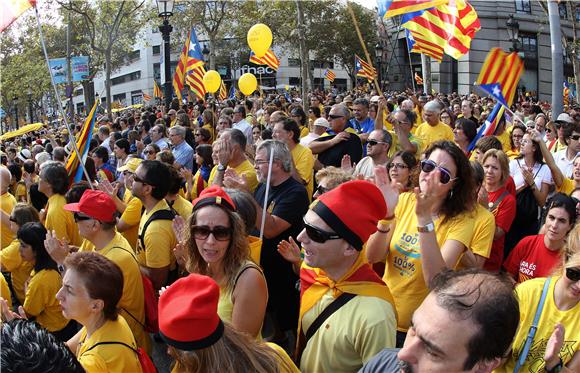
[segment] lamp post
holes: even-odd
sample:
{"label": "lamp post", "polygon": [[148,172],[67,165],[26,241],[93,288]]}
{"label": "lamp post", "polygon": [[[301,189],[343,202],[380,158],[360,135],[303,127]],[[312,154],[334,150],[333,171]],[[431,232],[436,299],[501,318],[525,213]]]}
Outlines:
{"label": "lamp post", "polygon": [[16,125],[16,129],[20,128],[19,127],[18,109],[17,104],[18,106],[18,97],[16,96],[14,96],[12,102],[13,102],[15,118]]}
{"label": "lamp post", "polygon": [[518,52],[519,48],[518,43],[519,45],[519,24],[517,20],[515,20],[513,15],[514,14],[510,15],[506,23],[507,33],[508,31],[509,40],[512,41],[512,51]]}
{"label": "lamp post", "polygon": [[165,102],[165,107],[166,113],[170,108],[172,97],[171,77],[170,54],[170,34],[173,28],[169,23],[169,19],[173,14],[174,0],[157,0],[158,16],[163,19],[163,24],[159,28],[162,35],[164,46],[164,66],[165,84],[164,88]]}
{"label": "lamp post", "polygon": [[383,52],[384,50],[382,45],[380,42],[376,44],[375,49],[376,63],[377,61],[378,77],[379,86],[382,90],[382,66]]}
{"label": "lamp post", "polygon": [[203,56],[205,64],[210,62],[209,59],[210,51],[205,43],[201,52]]}
{"label": "lamp post", "polygon": [[30,123],[34,123],[33,112],[32,95],[32,91],[30,87],[29,87],[27,92],[28,96],[29,114]]}

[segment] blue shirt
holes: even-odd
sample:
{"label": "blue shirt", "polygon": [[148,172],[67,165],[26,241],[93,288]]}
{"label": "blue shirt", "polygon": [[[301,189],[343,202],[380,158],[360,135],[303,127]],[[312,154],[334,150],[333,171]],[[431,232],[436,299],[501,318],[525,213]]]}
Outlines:
{"label": "blue shirt", "polygon": [[193,168],[193,164],[194,152],[192,147],[183,140],[181,143],[173,148],[172,153],[174,156],[176,162],[190,170],[194,169]]}
{"label": "blue shirt", "polygon": [[349,123],[353,129],[354,128],[359,134],[364,133],[369,133],[373,131],[374,129],[374,120],[369,117],[366,118],[366,119],[359,123],[356,119],[357,118],[351,118],[350,122]]}

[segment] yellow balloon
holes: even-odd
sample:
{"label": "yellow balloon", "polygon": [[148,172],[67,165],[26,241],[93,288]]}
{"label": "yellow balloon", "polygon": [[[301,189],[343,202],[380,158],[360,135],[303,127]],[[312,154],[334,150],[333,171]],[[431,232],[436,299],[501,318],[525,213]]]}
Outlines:
{"label": "yellow balloon", "polygon": [[270,29],[267,25],[259,23],[260,24],[256,24],[249,29],[247,36],[247,41],[250,48],[255,54],[259,58],[263,57],[269,49],[272,43],[272,33]]}
{"label": "yellow balloon", "polygon": [[213,70],[209,70],[204,74],[203,78],[203,82],[206,90],[211,93],[214,93],[219,90],[221,82],[221,77],[219,73],[217,71]]}
{"label": "yellow balloon", "polygon": [[257,88],[257,80],[255,76],[253,74],[249,73],[245,73],[239,78],[238,82],[238,86],[240,90],[243,94],[247,96],[252,94]]}

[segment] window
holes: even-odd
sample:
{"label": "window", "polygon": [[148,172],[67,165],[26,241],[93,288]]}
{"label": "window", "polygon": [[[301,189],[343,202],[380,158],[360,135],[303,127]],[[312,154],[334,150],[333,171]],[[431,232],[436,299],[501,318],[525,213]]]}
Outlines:
{"label": "window", "polygon": [[153,65],[153,69],[154,79],[157,81],[159,81],[161,78],[160,63],[154,63]]}
{"label": "window", "polygon": [[576,21],[579,22],[580,22],[580,6],[576,7]]}
{"label": "window", "polygon": [[120,94],[118,94],[113,96],[113,102],[117,102],[121,104],[121,105],[125,105],[126,101],[126,94],[124,93]]}
{"label": "window", "polygon": [[152,47],[153,55],[159,55],[161,51],[161,45],[156,45]]}
{"label": "window", "polygon": [[559,12],[561,20],[562,19],[568,19],[567,4],[563,2],[558,4]]}
{"label": "window", "polygon": [[290,58],[288,58],[288,66],[293,67],[300,67],[300,59]]}
{"label": "window", "polygon": [[298,86],[302,83],[300,83],[300,78],[298,77],[290,77],[289,80],[289,85]]}
{"label": "window", "polygon": [[111,79],[111,83],[112,85],[116,85],[136,80],[139,80],[141,77],[141,71],[137,71],[117,77]]}
{"label": "window", "polygon": [[529,0],[515,0],[515,7],[517,12],[520,12],[531,13],[531,1]]}
{"label": "window", "polygon": [[130,62],[140,59],[140,50],[130,52],[127,56],[127,60]]}
{"label": "window", "polygon": [[132,105],[139,104],[143,103],[143,94],[141,90],[137,90],[139,91],[132,91],[131,94],[131,103]]}
{"label": "window", "polygon": [[521,51],[523,51],[526,59],[537,59],[537,37],[532,35],[521,35],[519,39],[520,39],[521,47]]}

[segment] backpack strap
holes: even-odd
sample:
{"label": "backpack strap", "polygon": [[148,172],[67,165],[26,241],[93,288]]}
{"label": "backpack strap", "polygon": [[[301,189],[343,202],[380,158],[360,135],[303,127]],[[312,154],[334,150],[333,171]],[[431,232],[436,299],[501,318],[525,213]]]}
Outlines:
{"label": "backpack strap", "polygon": [[329,317],[344,305],[356,296],[356,294],[348,293],[343,293],[337,298],[321,312],[311,325],[307,331],[305,335],[305,346],[309,340],[316,332]]}
{"label": "backpack strap", "polygon": [[151,222],[158,220],[172,220],[175,218],[176,214],[174,210],[162,209],[164,210],[158,210],[153,213],[149,218],[144,225],[142,230],[139,236],[140,243],[143,250],[145,247],[144,239],[146,231]]}
{"label": "backpack strap", "polygon": [[548,277],[545,281],[540,299],[536,311],[532,325],[530,327],[526,341],[515,367],[514,368],[513,373],[518,373],[521,368],[524,364],[527,358],[531,346],[537,330],[537,326],[548,294],[549,286],[551,281],[551,277]]}

